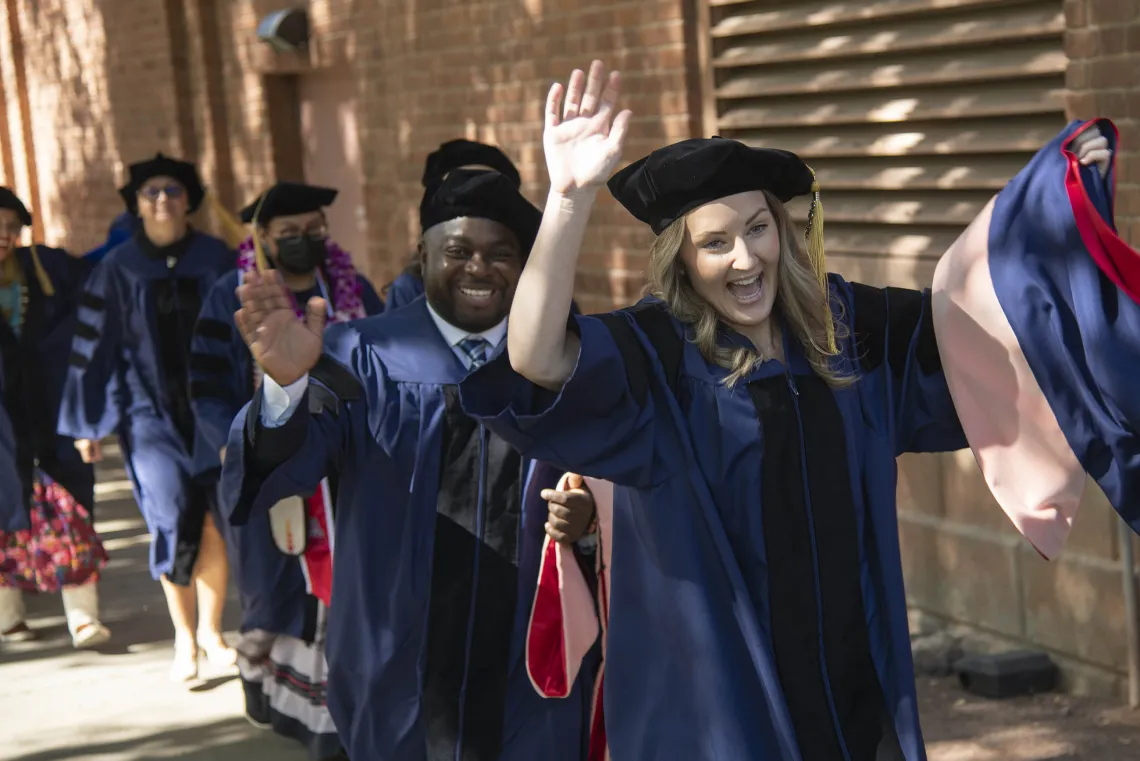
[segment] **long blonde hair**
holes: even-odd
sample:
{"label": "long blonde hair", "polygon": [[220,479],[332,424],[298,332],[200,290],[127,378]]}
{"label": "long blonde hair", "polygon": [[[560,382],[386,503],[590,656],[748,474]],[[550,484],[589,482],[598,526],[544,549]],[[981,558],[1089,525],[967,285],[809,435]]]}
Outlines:
{"label": "long blonde hair", "polygon": [[[829,294],[825,294],[797,236],[795,227],[785,207],[773,194],[763,191],[779,234],[780,250],[777,292],[773,318],[781,319],[783,327],[791,332],[800,343],[813,370],[833,388],[846,387],[854,381],[854,377],[835,368],[830,360],[839,353],[828,351],[829,328],[833,323],[837,340],[848,335],[843,320],[834,320]],[[765,358],[753,347],[728,347],[717,342],[720,319],[714,308],[697,293],[686,275],[680,254],[686,235],[686,222],[683,216],[671,224],[655,239],[649,255],[648,291],[667,305],[671,313],[690,328],[691,339],[707,360],[730,371],[725,383],[731,387]]]}

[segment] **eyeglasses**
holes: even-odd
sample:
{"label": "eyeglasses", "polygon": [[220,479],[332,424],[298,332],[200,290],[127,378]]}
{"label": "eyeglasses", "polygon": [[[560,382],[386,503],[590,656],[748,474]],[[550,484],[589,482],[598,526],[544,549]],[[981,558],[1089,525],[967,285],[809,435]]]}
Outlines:
{"label": "eyeglasses", "polygon": [[160,196],[164,194],[169,199],[176,199],[180,198],[184,195],[185,191],[181,185],[175,184],[170,184],[163,186],[148,186],[139,191],[139,195],[150,201],[157,201]]}

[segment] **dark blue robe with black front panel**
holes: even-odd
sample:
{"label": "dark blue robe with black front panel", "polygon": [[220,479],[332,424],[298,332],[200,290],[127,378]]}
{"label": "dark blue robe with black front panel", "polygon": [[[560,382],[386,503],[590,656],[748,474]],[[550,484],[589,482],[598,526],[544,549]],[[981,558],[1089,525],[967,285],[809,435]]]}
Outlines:
{"label": "dark blue robe with black front panel", "polygon": [[[571,318],[582,340],[575,372],[558,395],[537,388],[513,372],[504,353],[461,383],[462,407],[528,456],[615,483],[611,602],[604,689],[606,727],[612,758],[672,761],[889,761],[926,759],[919,726],[895,512],[896,457],[905,452],[944,452],[966,446],[947,388],[934,339],[928,292],[864,287],[831,275],[832,294],[850,333],[837,366],[858,381],[835,391],[811,370],[798,343],[785,341],[786,364],[766,361],[731,389],[723,384],[728,371],[707,362],[692,343],[681,343],[681,327],[654,298],[610,315]],[[668,376],[649,333],[675,348]],[[742,343],[740,335],[726,331],[723,341]]]}
{"label": "dark blue robe with black front panel", "polygon": [[[592,672],[587,666],[567,700],[544,700],[532,689],[523,657],[546,509],[538,490],[556,484],[558,475],[547,469],[539,483],[528,460],[459,409],[457,384],[468,372],[439,333],[422,298],[403,308],[326,330],[325,357],[314,371],[301,408],[281,428],[267,429],[258,424],[261,394],[235,420],[223,468],[224,506],[230,520],[242,525],[289,495],[311,495],[324,475],[337,475],[334,578],[326,650],[329,666],[329,709],[349,758],[394,761],[580,761],[585,758]],[[263,473],[258,464],[261,450],[272,450],[274,467]]]}
{"label": "dark blue robe with black front panel", "polygon": [[[201,483],[216,484],[221,472],[220,450],[225,447],[233,420],[254,395],[254,362],[234,322],[234,313],[241,307],[236,292],[242,272],[236,269],[220,278],[206,296],[194,332],[190,362],[190,398],[195,417],[194,475]],[[273,540],[268,513],[251,516],[247,524],[239,527],[222,520],[220,528],[225,537],[235,583],[242,599],[242,631],[258,629],[312,641],[316,632],[318,607],[315,598],[308,594],[299,558],[281,553]],[[385,306],[368,280],[359,275],[362,303],[368,316],[381,313]],[[316,290],[296,296],[299,303],[321,294]]]}
{"label": "dark blue robe with black front panel", "polygon": [[56,425],[76,320],[77,304],[91,265],[58,249],[38,245],[37,253],[44,271],[52,283],[54,294],[49,296],[42,291],[29,248],[19,248],[13,252],[25,283],[27,299],[22,319],[15,330],[6,320],[0,319],[0,354],[3,360],[3,407],[11,432],[12,470],[0,477],[0,489],[12,499],[3,502],[19,508],[12,513],[0,512],[0,531],[27,527],[27,512],[34,484],[34,471],[37,467],[62,486],[91,513],[94,509],[94,468],[82,462],[71,438],[57,435]]}
{"label": "dark blue robe with black front panel", "polygon": [[189,356],[192,331],[204,297],[217,279],[235,267],[235,255],[220,239],[192,231],[188,240],[164,250],[176,255],[156,255],[148,244],[135,237],[111,251],[93,270],[80,301],[79,317],[60,414],[59,433],[76,438],[97,440],[117,432],[138,505],[152,534],[150,569],[156,579],[163,576],[180,585],[190,582],[204,520],[213,500],[211,491],[193,481],[192,454],[195,429],[189,398]]}

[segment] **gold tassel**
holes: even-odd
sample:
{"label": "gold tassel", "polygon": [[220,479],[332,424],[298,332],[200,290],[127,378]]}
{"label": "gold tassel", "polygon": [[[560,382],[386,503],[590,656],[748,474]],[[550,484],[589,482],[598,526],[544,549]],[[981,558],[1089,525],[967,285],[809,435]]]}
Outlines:
{"label": "gold tassel", "polygon": [[43,267],[39,257],[36,244],[33,241],[30,245],[31,257],[36,276],[39,282],[41,290],[45,296],[51,297],[55,295],[55,289],[46,271]]}
{"label": "gold tassel", "polygon": [[261,274],[270,269],[267,257],[264,251],[258,231],[259,220],[261,209],[269,192],[268,190],[259,197],[258,202],[253,215],[251,226],[253,239],[255,250],[255,257],[258,270]]}
{"label": "gold tassel", "polygon": [[228,246],[235,249],[246,239],[247,233],[243,225],[219,200],[212,191],[207,191],[206,198],[211,210],[221,225],[223,238]]}
{"label": "gold tassel", "polygon": [[811,188],[812,198],[808,214],[807,249],[809,261],[822,290],[828,313],[826,325],[827,341],[827,350],[829,354],[838,354],[836,341],[834,319],[830,305],[830,291],[827,278],[827,271],[824,244],[824,217],[819,184],[814,171],[809,167],[813,177]]}

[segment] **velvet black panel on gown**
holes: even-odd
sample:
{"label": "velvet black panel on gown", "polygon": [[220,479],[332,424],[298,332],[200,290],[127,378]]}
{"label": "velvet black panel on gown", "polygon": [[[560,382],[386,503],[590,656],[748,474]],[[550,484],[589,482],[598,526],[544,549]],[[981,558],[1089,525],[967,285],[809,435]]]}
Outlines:
{"label": "velvet black panel on gown", "polygon": [[433,561],[424,699],[429,761],[455,761],[455,744],[462,740],[462,761],[494,761],[500,750],[512,631],[514,623],[518,580],[518,537],[521,515],[522,457],[504,442],[483,429],[461,410],[455,388],[447,388]]}
{"label": "velvet black panel on gown", "polygon": [[[201,308],[202,300],[197,279],[172,277],[153,281],[151,288],[160,341],[158,347],[166,396],[166,409],[189,453],[194,450],[194,421],[189,392],[189,367],[193,330]],[[187,507],[179,518],[178,535],[172,571],[167,575],[171,582],[183,586],[190,583],[200,547],[205,517],[213,502],[212,488],[191,481]],[[193,238],[189,234],[185,239],[167,247],[154,247],[144,236],[140,236],[143,250],[153,257],[166,256],[170,260],[182,255]]]}
{"label": "velvet black panel on gown", "polygon": [[760,421],[764,443],[761,505],[768,570],[772,637],[776,666],[803,759],[815,761],[844,761],[835,715],[851,761],[902,761],[902,755],[873,661],[861,589],[856,509],[851,492],[843,419],[830,387],[818,376],[796,376],[796,397],[785,375],[752,382],[748,388]]}

